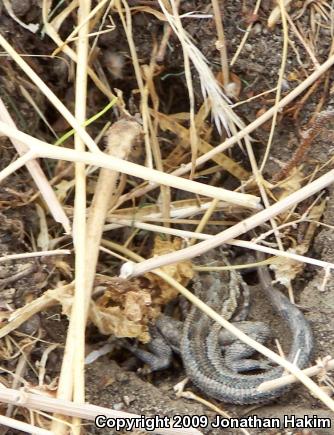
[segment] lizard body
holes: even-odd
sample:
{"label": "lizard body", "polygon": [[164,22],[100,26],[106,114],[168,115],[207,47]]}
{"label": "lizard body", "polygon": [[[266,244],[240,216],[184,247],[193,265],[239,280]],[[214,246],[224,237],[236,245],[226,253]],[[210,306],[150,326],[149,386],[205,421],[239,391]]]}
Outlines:
{"label": "lizard body", "polygon": [[[151,371],[160,370],[169,366],[172,359],[172,350],[180,354],[187,375],[195,385],[209,396],[225,402],[236,404],[250,404],[268,402],[282,395],[288,388],[283,388],[268,392],[260,392],[256,389],[262,382],[280,377],[284,370],[280,367],[272,367],[266,362],[250,358],[254,350],[235,338],[193,305],[183,323],[164,315],[159,317],[152,331],[152,338],[147,351],[133,347],[127,347],[150,367]],[[222,279],[221,273],[213,272],[202,275],[194,285],[196,295],[227,319],[233,318],[239,328],[256,340],[264,344],[270,334],[269,328],[261,322],[253,322],[245,321],[249,307],[249,290],[239,274],[232,271],[229,282]],[[301,369],[308,363],[313,347],[313,336],[309,325],[300,310],[281,293],[272,286],[271,278],[267,268],[259,268],[259,276],[262,290],[272,305],[288,326],[292,339],[288,360],[293,362],[298,354],[297,364]],[[243,307],[238,310],[238,304],[240,297],[240,288],[243,288]],[[256,370],[262,370],[256,374],[244,374]]]}
{"label": "lizard body", "polygon": [[[185,320],[180,348],[182,359],[187,375],[197,387],[210,396],[222,401],[237,404],[248,404],[268,402],[282,395],[287,388],[283,388],[268,392],[260,392],[256,389],[262,382],[280,377],[284,370],[280,367],[272,368],[263,373],[252,375],[238,373],[228,368],[222,359],[219,335],[221,328],[212,321],[194,306]],[[294,361],[298,354],[297,366],[302,368],[308,363],[313,347],[313,339],[310,327],[300,310],[295,306],[280,292],[273,288],[268,269],[259,269],[259,275],[262,288],[274,308],[286,322],[292,336],[292,343],[288,357],[288,361]],[[237,346],[234,352],[238,353]]]}

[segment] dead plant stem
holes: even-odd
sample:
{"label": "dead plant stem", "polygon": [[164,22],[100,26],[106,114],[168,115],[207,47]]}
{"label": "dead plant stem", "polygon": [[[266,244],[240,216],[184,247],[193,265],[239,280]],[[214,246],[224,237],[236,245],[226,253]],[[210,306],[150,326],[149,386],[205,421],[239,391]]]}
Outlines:
{"label": "dead plant stem", "polygon": [[177,177],[167,173],[144,167],[134,163],[101,153],[81,152],[70,149],[57,147],[46,143],[15,129],[11,128],[6,124],[0,121],[0,131],[10,137],[14,137],[26,144],[30,149],[27,154],[21,157],[6,167],[0,174],[0,181],[25,164],[27,160],[41,157],[78,162],[82,162],[90,165],[102,167],[135,176],[164,185],[189,191],[197,194],[220,199],[224,201],[255,209],[259,207],[259,199],[252,195],[240,193],[210,186],[187,179]]}
{"label": "dead plant stem", "polygon": [[223,79],[224,87],[228,85],[230,80],[229,73],[229,67],[228,60],[226,43],[222,18],[221,14],[220,7],[218,0],[211,0],[212,5],[214,14],[214,18],[217,32],[218,41],[218,48],[220,55],[222,73]]}
{"label": "dead plant stem", "polygon": [[[84,162],[75,162],[75,189],[73,235],[75,254],[75,289],[67,338],[60,376],[57,397],[68,400],[72,399],[77,403],[84,403],[85,399],[84,359],[85,355],[85,334],[86,320],[83,314],[87,303],[85,296],[86,252],[86,168]],[[79,37],[77,41],[77,61],[75,91],[75,118],[78,125],[83,125],[86,119],[87,79],[87,72],[89,41],[88,43],[89,23],[86,19],[90,12],[91,0],[80,0],[78,11],[78,25],[84,22],[78,33]],[[55,419],[52,424],[52,430],[59,435],[65,434],[67,430],[66,426]],[[85,152],[85,145],[81,137],[75,132],[74,140],[75,150],[81,152]],[[73,419],[73,434],[80,434],[81,419]]]}
{"label": "dead plant stem", "polygon": [[148,272],[165,265],[180,262],[201,255],[209,250],[219,246],[231,239],[235,238],[243,234],[260,225],[270,219],[287,210],[291,207],[309,197],[333,183],[334,179],[334,170],[331,170],[316,180],[267,208],[244,220],[227,229],[216,235],[209,240],[204,241],[197,244],[175,252],[146,260],[136,265],[127,263],[122,266],[121,275],[128,278],[141,275]]}
{"label": "dead plant stem", "polygon": [[260,169],[260,173],[262,173],[268,159],[273,140],[276,124],[277,118],[279,111],[279,104],[281,96],[283,79],[284,77],[286,63],[287,59],[288,49],[288,40],[289,42],[288,28],[285,10],[284,0],[278,0],[278,4],[280,8],[281,17],[282,21],[283,39],[283,44],[281,60],[281,65],[280,67],[276,93],[274,109],[270,132],[265,152]]}

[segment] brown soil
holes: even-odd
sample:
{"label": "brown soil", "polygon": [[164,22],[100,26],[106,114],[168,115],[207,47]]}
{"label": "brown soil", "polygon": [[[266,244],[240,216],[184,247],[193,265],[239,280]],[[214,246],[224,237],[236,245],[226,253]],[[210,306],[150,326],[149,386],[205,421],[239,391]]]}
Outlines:
{"label": "brown soil", "polygon": [[[172,387],[185,376],[180,361],[175,357],[174,368],[147,377],[125,368],[132,362],[130,355],[120,355],[119,351],[113,355],[105,356],[87,367],[87,401],[99,405],[144,415],[206,414],[212,419],[214,414],[204,406],[184,399],[176,399]],[[250,15],[256,1],[226,0],[222,9],[228,52],[230,59],[240,43],[249,20],[253,18],[256,22],[245,47],[232,70],[241,81],[242,89],[238,100],[244,100],[276,86],[280,65],[283,40],[280,23],[271,30],[265,25],[274,2],[264,0],[257,17]],[[30,201],[37,189],[27,171],[23,168],[0,184],[0,256],[34,250],[39,230],[35,204],[41,200]],[[60,135],[69,128],[62,118],[16,65],[7,56],[2,56],[0,62],[0,95],[10,111],[19,129],[50,142],[55,140],[20,91],[20,85],[27,90],[53,127]],[[316,111],[332,109],[331,76],[322,78],[314,92],[304,101],[299,99],[279,114],[271,152],[264,174],[268,179],[279,170],[280,164],[288,162],[300,141],[301,133]],[[70,280],[52,258],[2,263],[0,270],[1,309],[5,312],[10,307],[14,309],[22,306],[62,280]],[[294,285],[296,301],[311,323],[315,338],[315,358],[334,354],[334,284],[329,280],[324,292],[318,291],[323,279],[323,272],[307,266]],[[120,20],[114,13],[115,30],[101,36],[98,42],[98,59],[112,88],[122,89],[128,109],[133,115],[139,111],[139,98],[129,50]],[[61,344],[52,355],[47,367],[47,378],[50,382],[59,372],[68,321],[57,308],[37,316],[11,335],[13,340],[23,343],[22,333],[33,334],[40,328],[43,340],[34,345],[28,355],[32,365],[39,361],[49,342]],[[176,38],[172,36],[161,66],[161,72],[156,78],[156,86],[160,100],[160,111],[167,114],[189,111],[187,91],[183,69],[182,50]],[[331,413],[302,387],[297,385],[277,403],[254,408],[219,405],[233,416],[255,415],[280,417],[285,414],[326,416],[331,418]],[[9,16],[0,1],[0,31],[20,54],[49,55],[55,48],[55,44],[39,30],[36,35],[24,29]],[[74,91],[73,76],[62,58],[26,57],[27,61],[69,108],[73,109]],[[140,12],[133,15],[133,31],[140,64],[149,64],[154,41],[162,39],[163,26],[153,15]],[[216,35],[213,20],[199,20],[187,18],[183,21],[185,29],[191,34],[215,73],[219,73],[219,54],[215,47]],[[334,190],[329,188],[327,208],[323,220],[327,227],[320,227],[308,255],[333,263]],[[286,94],[299,82],[305,78],[302,69],[309,74],[313,66],[296,36],[292,32],[289,37],[302,59],[297,58],[295,51],[289,50],[282,93]],[[317,167],[329,162],[334,153],[329,126],[320,134],[304,161],[303,174],[308,176]],[[252,289],[252,317],[269,320],[286,351],[289,341],[284,329],[254,285]],[[269,93],[235,109],[247,124],[253,121],[261,111],[272,106],[275,93]],[[16,16],[26,23],[41,23],[41,9],[37,0],[11,1]],[[313,51],[321,64],[328,57],[331,40],[328,21],[321,29]],[[90,83],[88,99],[88,118],[106,105],[107,99]],[[252,135],[257,156],[263,155],[271,124],[266,124]],[[16,153],[8,139],[1,137],[0,142],[0,170],[10,163]],[[211,11],[209,0],[190,0],[180,4],[183,13],[195,10],[207,13]],[[3,364],[7,370],[15,371],[19,359],[7,354],[7,344],[3,340],[0,348]],[[87,130],[94,138],[107,120],[117,121],[118,113],[114,111],[101,118]],[[90,326],[87,333],[87,340],[90,348],[107,339]],[[115,274],[119,266],[102,257],[99,272]],[[60,163],[44,162],[43,167],[50,178],[64,168]],[[231,157],[251,170],[245,155],[236,145],[231,152]],[[311,4],[298,21],[310,35]],[[162,153],[167,154],[171,149],[166,145],[175,138],[170,134],[161,132]],[[62,229],[48,217],[49,231],[55,238],[61,235]],[[33,385],[38,381],[33,371],[28,366],[22,376]],[[109,232],[110,239],[125,242],[129,232]],[[334,433],[332,429],[328,431],[313,430],[306,432],[287,430],[281,434],[301,434]],[[75,21],[68,20],[61,28],[62,36],[69,34]],[[201,91],[194,71],[197,108],[201,103]],[[137,247],[152,242],[140,233],[135,242]],[[236,180],[224,173],[223,178],[224,186],[235,186]],[[94,429],[93,424],[87,424],[85,433],[113,433]],[[134,5],[151,4],[157,8],[159,3],[133,0],[128,3]],[[0,380],[10,387],[11,379],[3,372]],[[304,2],[297,1],[290,13],[297,13]],[[19,408],[15,416],[25,419],[28,413]],[[221,139],[216,132],[211,143],[220,143]],[[118,60],[122,66],[120,72],[113,69]],[[311,203],[312,199],[299,210],[303,212]],[[27,274],[14,276],[27,269]],[[257,432],[273,434],[278,432],[262,431]],[[237,430],[223,433],[242,433]],[[110,55],[114,60],[110,69]],[[223,432],[209,431],[213,435]],[[154,193],[151,202],[158,198]],[[192,385],[190,389],[200,394]],[[251,434],[258,433],[252,428]],[[73,175],[68,171],[68,179]]]}

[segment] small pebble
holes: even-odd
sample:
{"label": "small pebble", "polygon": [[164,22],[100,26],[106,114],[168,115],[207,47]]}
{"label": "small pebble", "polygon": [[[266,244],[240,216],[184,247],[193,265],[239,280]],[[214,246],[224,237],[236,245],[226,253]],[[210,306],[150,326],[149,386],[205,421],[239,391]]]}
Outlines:
{"label": "small pebble", "polygon": [[257,35],[261,33],[262,29],[262,27],[260,23],[255,23],[255,25],[253,27],[252,31],[253,35]]}
{"label": "small pebble", "polygon": [[17,328],[19,331],[27,335],[32,336],[37,332],[40,326],[40,317],[36,314],[29,319]]}
{"label": "small pebble", "polygon": [[125,395],[124,397],[123,395],[123,400],[126,406],[128,406],[135,400],[134,396],[129,396]]}

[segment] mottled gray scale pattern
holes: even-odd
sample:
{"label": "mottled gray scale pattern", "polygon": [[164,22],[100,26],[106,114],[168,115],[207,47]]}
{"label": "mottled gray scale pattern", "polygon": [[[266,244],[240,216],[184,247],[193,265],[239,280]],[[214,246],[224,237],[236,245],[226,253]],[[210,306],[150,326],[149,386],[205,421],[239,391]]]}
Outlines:
{"label": "mottled gray scale pattern", "polygon": [[[286,391],[287,387],[268,392],[260,392],[256,389],[261,383],[281,376],[284,370],[280,367],[273,367],[270,361],[252,358],[254,350],[239,340],[212,320],[193,305],[183,323],[163,314],[152,329],[152,340],[147,351],[133,347],[131,350],[154,371],[168,367],[172,358],[172,350],[180,354],[187,374],[194,384],[206,394],[216,399],[236,404],[249,404],[267,402],[279,397]],[[228,320],[235,319],[235,325],[258,342],[265,343],[270,336],[270,329],[261,321],[251,322],[245,320],[249,310],[250,293],[247,285],[242,279],[239,273],[232,271],[228,280],[228,273],[214,272],[200,274],[194,284],[193,289],[198,297]],[[277,312],[288,325],[292,339],[288,360],[293,362],[298,352],[298,367],[303,368],[309,361],[313,346],[313,336],[309,325],[300,310],[281,293],[273,287],[268,269],[264,268],[258,270],[263,293]],[[256,370],[261,373],[252,374]]]}

